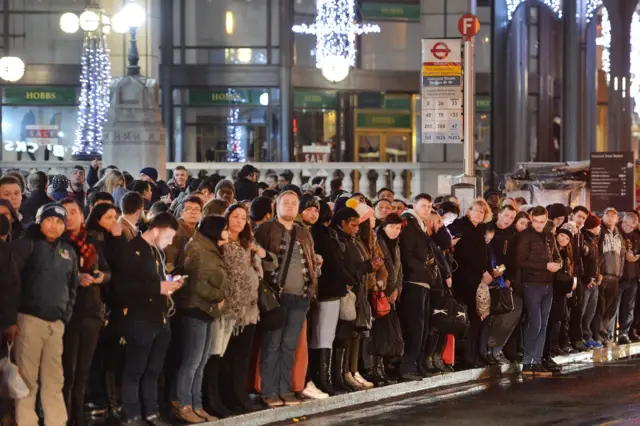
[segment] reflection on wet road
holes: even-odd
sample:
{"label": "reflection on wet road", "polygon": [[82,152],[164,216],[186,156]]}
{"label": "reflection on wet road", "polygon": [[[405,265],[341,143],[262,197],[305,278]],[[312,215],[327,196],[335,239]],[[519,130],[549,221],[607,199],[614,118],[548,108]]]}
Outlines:
{"label": "reflection on wet road", "polygon": [[594,368],[550,378],[524,379],[520,376],[509,376],[492,383],[475,383],[436,393],[428,393],[379,405],[321,417],[312,418],[298,424],[308,426],[329,426],[363,425],[370,426],[397,425],[474,425],[560,425],[564,426],[579,425],[640,425],[640,360],[627,360],[614,363],[604,364]]}

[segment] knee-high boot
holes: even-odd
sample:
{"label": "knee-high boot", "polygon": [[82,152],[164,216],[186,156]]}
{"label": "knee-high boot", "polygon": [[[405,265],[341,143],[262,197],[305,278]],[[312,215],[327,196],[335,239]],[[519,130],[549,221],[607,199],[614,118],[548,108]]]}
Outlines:
{"label": "knee-high boot", "polygon": [[235,414],[223,404],[220,394],[220,383],[219,372],[221,361],[221,357],[218,355],[212,355],[208,360],[205,367],[203,385],[203,401],[207,412],[219,418],[224,418],[233,416]]}
{"label": "knee-high boot", "polygon": [[344,360],[346,356],[346,348],[342,347],[336,347],[333,352],[332,363],[332,383],[335,390],[340,390],[346,392],[350,392],[352,389],[345,383],[344,378],[345,373],[344,366]]}

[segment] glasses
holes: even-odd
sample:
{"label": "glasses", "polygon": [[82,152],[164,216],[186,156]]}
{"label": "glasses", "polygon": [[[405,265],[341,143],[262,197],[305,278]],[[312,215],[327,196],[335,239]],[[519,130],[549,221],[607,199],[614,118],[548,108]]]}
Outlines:
{"label": "glasses", "polygon": [[184,211],[188,213],[201,213],[202,211],[201,209],[197,208],[185,208]]}

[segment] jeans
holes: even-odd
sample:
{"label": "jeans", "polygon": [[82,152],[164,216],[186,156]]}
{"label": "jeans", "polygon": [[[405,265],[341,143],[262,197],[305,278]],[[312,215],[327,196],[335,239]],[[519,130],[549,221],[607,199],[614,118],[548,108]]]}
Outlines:
{"label": "jeans", "polygon": [[262,343],[260,363],[261,387],[263,396],[268,397],[287,394],[292,392],[291,378],[295,352],[299,338],[309,307],[309,298],[284,293],[281,297],[280,305],[284,312],[285,322],[284,327],[264,332],[262,339]]}
{"label": "jeans", "polygon": [[591,325],[597,309],[599,288],[596,284],[590,288],[584,287],[582,302],[582,317],[581,321],[582,331],[582,338],[586,341],[591,340],[593,336]]}
{"label": "jeans", "polygon": [[77,426],[82,426],[84,422],[84,402],[86,387],[94,354],[103,324],[102,320],[98,318],[85,318],[79,317],[72,320],[65,330],[63,341],[64,345],[62,361],[64,369],[65,382],[63,392],[70,422]]}
{"label": "jeans", "polygon": [[[126,339],[124,368],[122,378],[122,390],[123,412],[126,419],[142,416],[142,408],[146,417],[159,413],[158,394],[158,381],[169,345],[171,336],[169,326],[143,320],[132,319],[125,322],[125,335]],[[142,407],[140,402],[140,395],[142,399]]]}
{"label": "jeans", "polygon": [[545,285],[539,285],[525,284],[524,291],[524,302],[527,313],[528,321],[524,331],[524,354],[523,365],[536,364],[541,364],[549,314],[553,299],[553,288],[551,284]]}
{"label": "jeans", "polygon": [[205,366],[209,356],[212,336],[211,329],[211,322],[185,315],[180,318],[180,325],[182,349],[182,358],[175,382],[174,383],[175,388],[173,393],[182,406],[191,405],[194,410],[203,408],[202,401],[202,384]]}
{"label": "jeans", "polygon": [[636,297],[638,285],[637,279],[633,279],[626,281],[621,281],[620,285],[618,298],[619,314],[619,319],[618,319],[620,330],[620,335],[624,335],[627,336],[634,320],[634,314],[636,302]]}
{"label": "jeans", "polygon": [[428,288],[416,284],[406,283],[403,288],[401,296],[399,313],[402,333],[405,344],[404,351],[400,367],[400,374],[406,374],[417,373],[418,364],[421,362],[426,350],[429,328],[430,304],[430,293]]}
{"label": "jeans", "polygon": [[611,338],[613,333],[610,324],[615,315],[617,308],[617,303],[619,291],[619,279],[615,277],[605,276],[600,286],[598,297],[598,303],[595,316],[592,325],[592,331],[596,339],[607,337]]}

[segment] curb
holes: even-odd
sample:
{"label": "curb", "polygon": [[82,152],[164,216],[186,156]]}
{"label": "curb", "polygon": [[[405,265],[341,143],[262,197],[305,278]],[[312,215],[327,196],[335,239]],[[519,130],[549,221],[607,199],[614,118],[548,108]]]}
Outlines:
{"label": "curb", "polygon": [[[303,417],[381,401],[408,394],[491,378],[500,377],[501,375],[521,372],[521,365],[516,364],[474,369],[429,377],[419,381],[401,383],[332,397],[322,400],[309,400],[297,406],[282,407],[232,417],[202,424],[209,426],[232,426],[240,424],[244,426],[257,426],[280,422]],[[563,366],[563,372],[577,371],[592,368],[599,364],[631,357],[640,354],[640,343],[634,343],[627,345],[615,346],[554,358],[554,361]]]}

